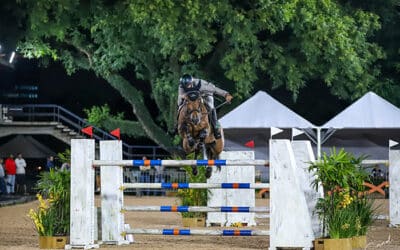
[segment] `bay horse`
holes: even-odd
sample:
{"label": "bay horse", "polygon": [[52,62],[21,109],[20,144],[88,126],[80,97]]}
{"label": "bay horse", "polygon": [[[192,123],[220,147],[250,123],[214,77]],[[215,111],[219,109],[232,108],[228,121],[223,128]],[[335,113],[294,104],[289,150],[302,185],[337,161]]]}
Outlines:
{"label": "bay horse", "polygon": [[[183,149],[187,155],[194,152],[195,154],[195,159],[197,159],[199,155],[203,155],[203,159],[219,159],[219,156],[224,147],[224,138],[222,128],[221,129],[221,138],[215,139],[209,119],[209,112],[199,91],[190,91],[185,95],[183,104],[179,111],[178,118],[178,132],[182,140],[182,145]],[[212,170],[211,166],[207,166],[206,171],[206,177],[208,178],[211,176]],[[197,176],[197,166],[192,166],[192,173]],[[219,165],[218,169],[220,169]]]}

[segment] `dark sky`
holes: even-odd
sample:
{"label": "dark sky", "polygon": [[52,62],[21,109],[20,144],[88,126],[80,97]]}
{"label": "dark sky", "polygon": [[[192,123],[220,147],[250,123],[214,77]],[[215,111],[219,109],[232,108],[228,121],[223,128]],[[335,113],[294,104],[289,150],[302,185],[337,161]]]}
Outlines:
{"label": "dark sky", "polygon": [[47,68],[39,67],[34,60],[28,60],[20,59],[15,66],[15,70],[10,70],[4,68],[0,69],[0,84],[2,91],[15,92],[15,85],[38,85],[38,99],[6,99],[2,98],[2,102],[13,103],[29,103],[56,104],[62,106],[79,115],[84,116],[83,109],[96,105],[102,105],[106,103],[115,111],[130,110],[118,92],[115,90],[103,80],[96,77],[93,73],[85,71],[81,71],[69,76],[66,73],[62,66],[58,64],[53,64]]}
{"label": "dark sky", "polygon": [[[120,112],[124,112],[127,119],[132,119],[133,116],[130,105],[126,103],[119,93],[103,80],[96,77],[93,73],[85,71],[81,71],[69,76],[61,65],[54,63],[47,68],[39,67],[35,61],[20,58],[16,63],[14,71],[0,66],[0,85],[2,92],[7,90],[12,92],[15,84],[33,84],[38,85],[38,100],[29,100],[25,99],[19,100],[14,99],[4,100],[4,98],[0,101],[10,103],[14,102],[31,103],[54,104],[60,105],[76,114],[80,116],[85,116],[83,109],[96,105],[102,105],[106,103],[109,105],[113,113]],[[347,106],[349,102],[341,101],[331,95],[326,87],[319,82],[310,82],[306,88],[302,89],[296,101],[293,100],[291,93],[282,88],[275,90],[263,89],[263,86],[256,86],[254,93],[261,89],[266,91],[279,101],[303,117],[316,125],[321,125],[333,117]],[[143,82],[142,86],[147,86]]]}

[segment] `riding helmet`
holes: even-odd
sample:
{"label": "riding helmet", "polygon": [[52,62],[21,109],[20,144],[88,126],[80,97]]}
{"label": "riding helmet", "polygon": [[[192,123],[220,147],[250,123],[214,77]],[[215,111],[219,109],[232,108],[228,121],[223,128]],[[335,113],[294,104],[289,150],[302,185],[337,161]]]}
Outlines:
{"label": "riding helmet", "polygon": [[193,79],[193,77],[192,76],[188,74],[184,74],[180,79],[179,83],[180,82],[181,87],[186,88],[188,84],[192,83]]}

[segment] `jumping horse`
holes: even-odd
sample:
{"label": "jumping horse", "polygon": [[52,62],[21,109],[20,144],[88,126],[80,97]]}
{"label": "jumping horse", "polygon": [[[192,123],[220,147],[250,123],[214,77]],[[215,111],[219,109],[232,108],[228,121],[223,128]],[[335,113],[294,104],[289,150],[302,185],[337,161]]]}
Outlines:
{"label": "jumping horse", "polygon": [[[182,145],[183,149],[187,155],[194,152],[196,160],[200,155],[205,159],[219,159],[219,156],[224,147],[224,138],[222,128],[221,129],[221,138],[215,139],[209,119],[209,112],[199,91],[189,91],[186,95],[182,106],[178,114],[178,132],[182,139]],[[211,166],[207,166],[206,171],[206,177],[208,178],[212,175],[212,170]],[[197,176],[197,166],[192,166],[192,173]]]}

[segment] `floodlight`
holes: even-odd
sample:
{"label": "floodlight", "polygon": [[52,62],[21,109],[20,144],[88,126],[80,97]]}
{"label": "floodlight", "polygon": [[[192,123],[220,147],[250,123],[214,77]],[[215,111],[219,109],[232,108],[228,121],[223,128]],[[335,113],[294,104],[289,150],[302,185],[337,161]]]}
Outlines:
{"label": "floodlight", "polygon": [[9,62],[11,65],[13,61],[15,56],[15,52],[13,51],[11,54],[9,61]]}

